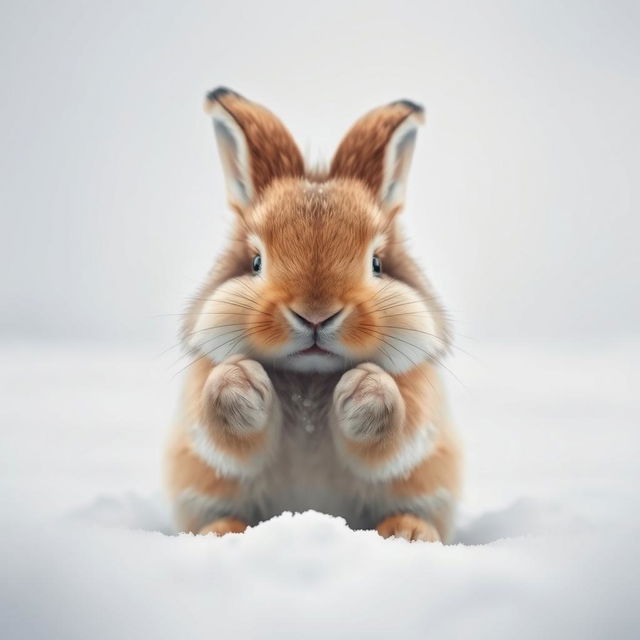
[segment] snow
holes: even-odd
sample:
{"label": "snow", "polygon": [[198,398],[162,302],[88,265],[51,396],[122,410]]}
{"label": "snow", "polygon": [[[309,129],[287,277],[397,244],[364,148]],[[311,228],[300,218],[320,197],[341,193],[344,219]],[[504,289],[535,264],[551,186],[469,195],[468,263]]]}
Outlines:
{"label": "snow", "polygon": [[0,605],[0,635],[7,638],[170,638],[196,636],[251,638],[387,638],[393,634],[405,638],[637,638],[639,550],[638,431],[640,343],[570,347],[546,344],[500,345],[470,344],[448,364],[455,377],[447,375],[452,404],[466,450],[467,479],[455,543],[447,546],[382,539],[372,532],[350,531],[342,520],[318,513],[284,514],[243,533],[222,538],[174,534],[160,488],[160,460],[179,386],[178,364],[144,350],[117,350],[92,346],[6,345],[0,349],[0,398],[2,469],[2,581]]}

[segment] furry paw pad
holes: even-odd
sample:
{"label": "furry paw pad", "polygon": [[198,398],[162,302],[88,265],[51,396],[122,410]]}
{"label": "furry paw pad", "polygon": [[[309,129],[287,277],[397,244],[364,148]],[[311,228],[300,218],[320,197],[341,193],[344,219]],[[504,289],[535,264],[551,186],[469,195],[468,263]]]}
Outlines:
{"label": "furry paw pad", "polygon": [[224,424],[234,431],[254,431],[262,429],[265,425],[274,396],[273,386],[262,365],[256,361],[239,356],[234,356],[214,367],[205,386],[205,410],[211,418]]}
{"label": "furry paw pad", "polygon": [[401,425],[404,417],[404,403],[394,379],[377,365],[370,363],[364,363],[346,372],[339,381],[334,392],[334,409],[339,426],[347,437],[358,440],[379,438],[391,429]]}

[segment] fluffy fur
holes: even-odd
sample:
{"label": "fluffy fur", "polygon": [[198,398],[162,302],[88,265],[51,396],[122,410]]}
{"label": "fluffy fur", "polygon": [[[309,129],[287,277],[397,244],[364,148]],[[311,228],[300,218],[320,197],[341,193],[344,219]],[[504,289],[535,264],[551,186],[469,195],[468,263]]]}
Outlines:
{"label": "fluffy fur", "polygon": [[264,108],[225,88],[209,93],[206,107],[213,120],[231,206],[237,213],[232,242],[212,270],[190,308],[183,329],[183,342],[195,361],[188,370],[180,417],[168,448],[167,479],[178,523],[183,530],[217,533],[236,532],[286,510],[315,509],[344,517],[352,527],[375,528],[383,535],[425,540],[447,539],[460,481],[459,449],[448,418],[437,363],[448,352],[449,334],[445,315],[430,286],[404,248],[395,219],[402,206],[409,166],[422,109],[404,100],[374,110],[356,123],[341,143],[326,174],[306,173],[300,152],[282,123]]}

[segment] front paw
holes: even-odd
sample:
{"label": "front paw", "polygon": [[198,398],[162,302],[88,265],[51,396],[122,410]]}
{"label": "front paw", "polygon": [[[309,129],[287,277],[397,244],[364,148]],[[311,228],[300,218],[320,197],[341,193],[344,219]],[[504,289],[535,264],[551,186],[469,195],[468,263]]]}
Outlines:
{"label": "front paw", "polygon": [[349,439],[359,440],[380,439],[399,429],[404,421],[404,402],[394,379],[377,365],[370,363],[363,363],[345,373],[341,378],[334,391],[333,402],[334,411],[338,426]]}
{"label": "front paw", "polygon": [[262,430],[266,426],[274,401],[275,395],[272,383],[261,364],[254,360],[248,359],[236,354],[214,367],[209,376],[204,388],[204,411],[210,421],[221,425],[236,433],[248,433]]}

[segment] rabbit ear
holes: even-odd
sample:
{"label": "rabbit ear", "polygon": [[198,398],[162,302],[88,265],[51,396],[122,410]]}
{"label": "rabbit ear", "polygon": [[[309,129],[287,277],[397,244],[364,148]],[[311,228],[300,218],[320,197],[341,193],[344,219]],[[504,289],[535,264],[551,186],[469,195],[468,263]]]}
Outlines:
{"label": "rabbit ear", "polygon": [[414,147],[418,126],[424,122],[423,108],[410,101],[402,100],[373,110],[357,121],[341,142],[334,156],[330,170],[330,177],[346,177],[360,179],[371,189],[385,211],[395,213],[403,206],[406,181]]}
{"label": "rabbit ear", "polygon": [[289,132],[273,114],[263,107],[247,100],[238,94],[226,88],[218,88],[207,95],[205,110],[212,118],[225,177],[228,197],[232,206],[241,212],[259,197],[265,188],[275,179],[285,177],[300,177],[304,175],[304,162],[301,154]]}

